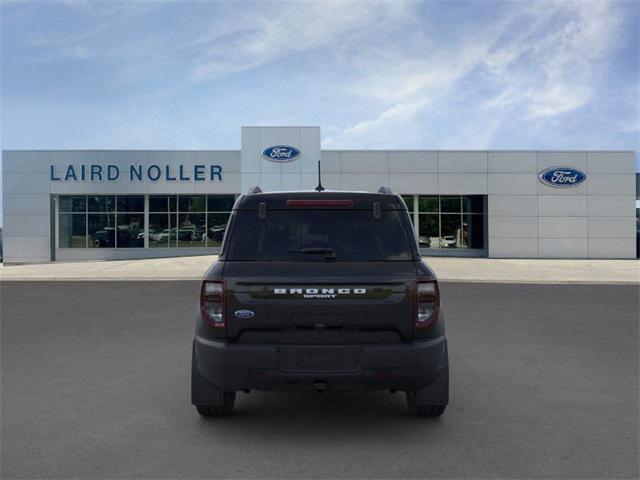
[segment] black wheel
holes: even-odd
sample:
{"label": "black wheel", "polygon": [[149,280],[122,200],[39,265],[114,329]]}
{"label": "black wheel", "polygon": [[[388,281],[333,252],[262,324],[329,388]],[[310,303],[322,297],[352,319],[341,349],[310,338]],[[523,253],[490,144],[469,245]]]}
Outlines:
{"label": "black wheel", "polygon": [[199,414],[205,417],[216,417],[227,416],[232,415],[235,403],[236,392],[223,392],[223,403],[220,405],[196,405],[196,408]]}
{"label": "black wheel", "polygon": [[446,405],[429,405],[419,404],[417,401],[417,393],[414,389],[414,391],[407,391],[406,394],[407,406],[410,413],[415,416],[424,417],[436,417],[442,415],[446,409]]}

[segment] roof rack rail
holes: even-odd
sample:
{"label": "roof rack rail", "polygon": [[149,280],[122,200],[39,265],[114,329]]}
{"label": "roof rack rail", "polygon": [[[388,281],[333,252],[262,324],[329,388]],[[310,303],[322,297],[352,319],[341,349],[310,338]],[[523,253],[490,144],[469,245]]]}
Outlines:
{"label": "roof rack rail", "polygon": [[248,192],[248,194],[256,194],[263,193],[262,189],[258,186],[253,186],[255,187],[250,188]]}
{"label": "roof rack rail", "polygon": [[391,189],[390,188],[385,186],[381,186],[378,191],[377,193],[384,194],[391,194],[393,193]]}

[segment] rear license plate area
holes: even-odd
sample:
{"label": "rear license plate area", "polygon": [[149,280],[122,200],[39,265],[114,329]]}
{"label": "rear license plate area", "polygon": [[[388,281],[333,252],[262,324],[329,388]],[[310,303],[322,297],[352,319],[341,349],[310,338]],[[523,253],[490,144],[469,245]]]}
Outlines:
{"label": "rear license plate area", "polygon": [[296,368],[302,370],[339,370],[343,369],[344,363],[343,354],[343,350],[339,348],[333,348],[321,347],[319,348],[300,348],[297,350],[296,361]]}
{"label": "rear license plate area", "polygon": [[305,347],[294,346],[290,347],[281,347],[279,352],[280,366],[282,370],[297,371],[349,371],[357,369],[358,357],[358,352],[352,348],[346,347],[304,346]]}

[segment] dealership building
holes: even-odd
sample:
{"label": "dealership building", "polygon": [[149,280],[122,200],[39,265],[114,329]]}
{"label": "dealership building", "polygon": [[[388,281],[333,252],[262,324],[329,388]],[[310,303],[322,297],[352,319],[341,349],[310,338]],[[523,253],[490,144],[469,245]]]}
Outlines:
{"label": "dealership building", "polygon": [[331,190],[377,191],[382,185],[404,197],[422,252],[427,255],[483,256],[498,258],[636,258],[636,192],[635,153],[631,151],[501,151],[371,150],[321,150],[320,127],[268,127],[242,127],[241,150],[36,150],[3,152],[3,246],[5,263],[22,263],[163,257],[217,253],[235,198],[258,185],[264,191],[313,190],[318,183],[318,160],[321,164],[323,186]]}

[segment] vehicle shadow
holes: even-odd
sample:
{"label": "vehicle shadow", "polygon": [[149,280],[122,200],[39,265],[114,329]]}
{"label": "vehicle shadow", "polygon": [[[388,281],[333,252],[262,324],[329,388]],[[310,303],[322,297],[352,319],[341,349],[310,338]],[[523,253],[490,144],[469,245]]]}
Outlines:
{"label": "vehicle shadow", "polygon": [[228,435],[239,431],[243,437],[249,433],[254,439],[258,437],[264,441],[277,441],[285,437],[290,441],[292,437],[308,436],[311,431],[315,442],[322,441],[335,443],[338,438],[343,442],[353,440],[361,440],[371,435],[388,435],[394,438],[408,434],[414,434],[417,430],[440,429],[445,422],[446,415],[436,418],[418,418],[410,415],[406,407],[404,391],[393,394],[386,392],[333,392],[329,391],[321,393],[295,392],[253,392],[249,394],[238,393],[234,416],[217,418],[201,418],[201,424],[217,436],[221,434]]}

